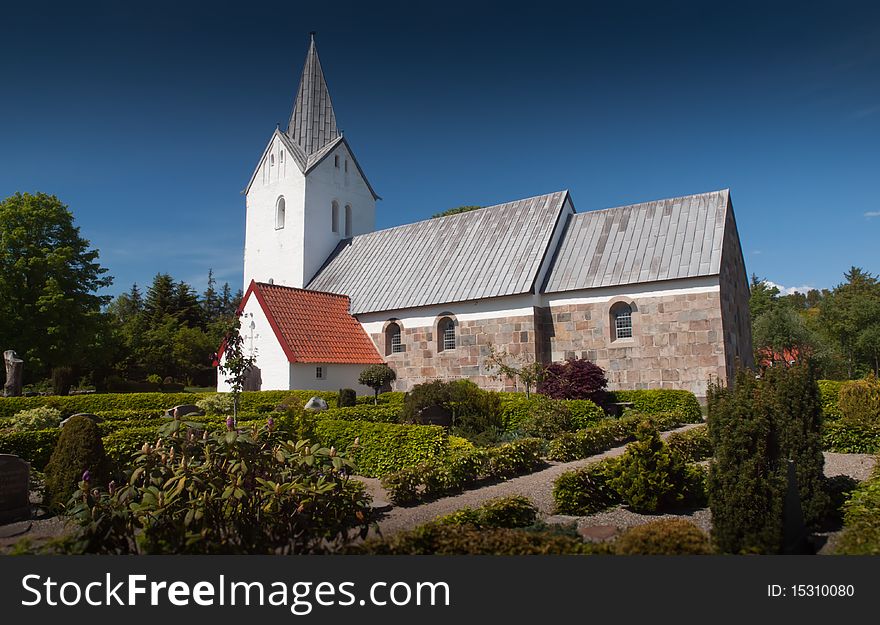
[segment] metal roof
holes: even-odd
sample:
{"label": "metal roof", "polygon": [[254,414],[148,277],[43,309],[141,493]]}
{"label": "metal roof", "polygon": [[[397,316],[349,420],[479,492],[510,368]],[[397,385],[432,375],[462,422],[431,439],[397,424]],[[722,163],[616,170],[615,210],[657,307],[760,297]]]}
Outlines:
{"label": "metal roof", "polygon": [[719,273],[725,220],[729,202],[729,189],[707,193],[581,213],[571,217],[546,281],[543,292],[557,292],[627,284],[714,275]]}
{"label": "metal roof", "polygon": [[318,55],[313,35],[312,35],[298,91],[286,133],[302,150],[306,156],[311,156],[339,137],[340,133],[337,127],[335,114]]}
{"label": "metal roof", "polygon": [[350,297],[352,314],[400,309],[526,293],[532,290],[543,260],[554,251],[548,247],[568,196],[567,190],[515,201],[451,216],[427,220],[357,236],[342,242],[324,266],[306,287],[312,290],[346,294]]}

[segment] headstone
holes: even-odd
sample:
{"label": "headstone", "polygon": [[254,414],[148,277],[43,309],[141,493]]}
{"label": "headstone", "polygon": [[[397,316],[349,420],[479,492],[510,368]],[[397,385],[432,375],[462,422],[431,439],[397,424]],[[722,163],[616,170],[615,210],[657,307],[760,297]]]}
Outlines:
{"label": "headstone", "polygon": [[6,350],[4,353],[4,358],[6,374],[6,380],[4,386],[4,396],[8,397],[21,396],[22,388],[23,360],[19,359],[14,350]]}
{"label": "headstone", "polygon": [[61,421],[59,427],[64,427],[68,421],[74,417],[85,417],[97,424],[104,420],[100,416],[89,413],[77,413]]}
{"label": "headstone", "polygon": [[796,474],[795,462],[789,460],[787,464],[787,489],[784,502],[783,517],[783,554],[810,554],[809,544],[807,539],[808,533],[804,522]]}
{"label": "headstone", "polygon": [[203,416],[204,412],[197,406],[192,404],[185,404],[183,405],[179,405],[166,410],[164,417],[169,418],[182,418],[188,415]]}
{"label": "headstone", "polygon": [[327,403],[324,399],[317,397],[311,397],[303,409],[315,412],[326,411],[329,407]]}
{"label": "headstone", "polygon": [[452,422],[452,413],[444,407],[439,405],[435,405],[426,407],[419,411],[417,418],[417,422],[423,425],[437,425],[447,427],[451,426]]}
{"label": "headstone", "polygon": [[31,516],[31,510],[29,498],[29,480],[30,472],[28,463],[14,455],[0,454],[0,524],[5,524],[23,520],[29,520]]}

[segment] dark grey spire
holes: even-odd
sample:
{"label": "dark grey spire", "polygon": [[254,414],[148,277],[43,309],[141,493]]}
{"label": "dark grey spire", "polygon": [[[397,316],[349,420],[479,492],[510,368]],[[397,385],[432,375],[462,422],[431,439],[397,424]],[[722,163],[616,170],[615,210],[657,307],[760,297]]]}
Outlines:
{"label": "dark grey spire", "polygon": [[313,155],[340,136],[329,93],[319,59],[314,39],[314,33],[310,33],[311,40],[293,110],[286,133],[303,151],[306,157]]}

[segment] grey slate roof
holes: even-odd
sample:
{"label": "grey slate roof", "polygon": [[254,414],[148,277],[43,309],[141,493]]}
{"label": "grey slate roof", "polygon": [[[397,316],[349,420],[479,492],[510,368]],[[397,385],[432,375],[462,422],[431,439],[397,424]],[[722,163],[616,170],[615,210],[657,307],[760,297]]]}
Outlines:
{"label": "grey slate roof", "polygon": [[543,260],[554,252],[549,247],[568,195],[567,190],[546,195],[515,201],[456,215],[432,219],[357,236],[342,242],[324,266],[307,286],[308,289],[343,294],[350,296],[352,314],[391,310],[526,293],[532,290]]}
{"label": "grey slate roof", "polygon": [[309,157],[340,137],[331,100],[319,59],[313,34],[293,109],[287,130],[288,137],[301,148],[305,156]]}
{"label": "grey slate roof", "polygon": [[722,243],[726,214],[729,203],[729,189],[577,214],[571,218],[547,278],[544,292],[557,292],[617,285],[713,275],[720,273]]}

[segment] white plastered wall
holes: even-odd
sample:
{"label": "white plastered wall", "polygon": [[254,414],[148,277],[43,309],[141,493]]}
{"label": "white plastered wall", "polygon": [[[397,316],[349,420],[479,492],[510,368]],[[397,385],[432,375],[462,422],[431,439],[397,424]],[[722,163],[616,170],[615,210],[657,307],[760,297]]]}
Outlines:
{"label": "white plastered wall", "polygon": [[[357,364],[317,363],[290,363],[290,389],[337,391],[343,388],[352,388],[360,395],[373,394],[372,389],[357,383],[362,370],[369,365]],[[317,367],[322,367],[323,376],[321,379],[317,378]]]}

